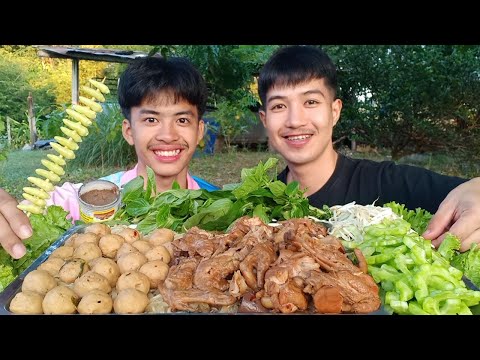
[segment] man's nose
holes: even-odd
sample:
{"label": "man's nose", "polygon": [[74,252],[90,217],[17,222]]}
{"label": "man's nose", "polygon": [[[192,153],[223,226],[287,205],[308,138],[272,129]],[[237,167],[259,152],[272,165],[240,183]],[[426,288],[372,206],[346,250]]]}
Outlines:
{"label": "man's nose", "polygon": [[289,127],[295,128],[303,126],[307,123],[307,120],[306,113],[303,107],[298,105],[292,105],[288,108],[286,124]]}
{"label": "man's nose", "polygon": [[180,137],[179,136],[175,123],[165,122],[158,128],[155,137],[158,140],[162,140],[168,142],[174,141],[178,139]]}

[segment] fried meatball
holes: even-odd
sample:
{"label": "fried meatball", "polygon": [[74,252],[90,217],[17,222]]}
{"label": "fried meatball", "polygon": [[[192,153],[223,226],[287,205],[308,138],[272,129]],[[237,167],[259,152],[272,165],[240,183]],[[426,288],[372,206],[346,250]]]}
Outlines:
{"label": "fried meatball", "polygon": [[132,243],[134,242],[142,239],[142,236],[140,232],[134,229],[128,228],[128,227],[116,233],[119,235],[123,237],[127,243]]}
{"label": "fried meatball", "polygon": [[150,288],[153,289],[157,288],[159,283],[167,277],[169,269],[169,266],[160,260],[153,260],[155,261],[150,261],[144,264],[139,270],[139,272],[145,274],[148,278],[150,282]]}
{"label": "fried meatball", "polygon": [[97,289],[89,292],[81,299],[78,305],[77,309],[80,314],[107,314],[112,312],[113,306],[113,302],[112,298],[108,294],[103,291]]}
{"label": "fried meatball", "polygon": [[156,246],[164,244],[164,243],[173,241],[175,233],[171,230],[166,228],[161,228],[155,230],[146,237],[147,240],[152,243],[153,246]]}
{"label": "fried meatball", "polygon": [[171,258],[170,254],[166,248],[162,245],[159,245],[150,250],[145,253],[145,255],[149,261],[160,260],[161,260],[167,264],[170,262]]}
{"label": "fried meatball", "polygon": [[59,285],[48,292],[45,296],[42,303],[43,312],[46,314],[72,314],[76,312],[78,302],[79,298],[75,292],[66,286],[62,285]]}
{"label": "fried meatball", "polygon": [[54,277],[58,276],[60,270],[65,263],[65,260],[59,257],[54,257],[50,256],[47,260],[38,267],[37,270],[44,270]]}
{"label": "fried meatball", "polygon": [[100,237],[97,235],[93,233],[82,233],[84,234],[79,234],[74,238],[73,247],[75,247],[76,248],[85,243],[92,243],[96,245],[98,245]]}
{"label": "fried meatball", "polygon": [[132,288],[136,289],[148,295],[150,288],[150,281],[146,274],[136,271],[131,271],[122,274],[118,279],[116,286],[117,291],[119,292],[125,289]]}
{"label": "fried meatball", "polygon": [[9,307],[10,311],[16,314],[43,314],[42,303],[44,296],[38,293],[31,291],[23,291],[18,293],[17,293],[11,301]]}
{"label": "fried meatball", "polygon": [[111,230],[109,226],[105,224],[99,223],[95,223],[90,225],[85,228],[85,233],[93,233],[99,235],[100,237],[111,233]]}
{"label": "fried meatball", "polygon": [[152,244],[147,241],[143,240],[139,240],[132,243],[132,246],[140,252],[145,254],[145,253],[151,249],[152,249]]}
{"label": "fried meatball", "polygon": [[116,257],[117,260],[122,256],[126,254],[131,253],[138,252],[138,250],[130,244],[125,242],[120,248],[117,252]]}
{"label": "fried meatball", "polygon": [[115,258],[116,254],[119,249],[123,244],[125,240],[122,236],[115,234],[110,234],[104,236],[100,238],[99,242],[99,246],[104,256],[110,258]]}
{"label": "fried meatball", "polygon": [[115,313],[122,314],[135,314],[144,313],[145,309],[149,302],[148,296],[144,293],[138,290],[131,288],[120,291],[114,301],[114,309]]}
{"label": "fried meatball", "polygon": [[75,247],[69,246],[61,246],[53,251],[50,256],[49,258],[56,257],[61,258],[65,260],[69,260],[73,258],[74,248]]}
{"label": "fried meatball", "polygon": [[61,281],[68,284],[72,283],[83,274],[87,272],[89,268],[88,264],[82,259],[72,259],[63,265],[59,272],[59,277]]}
{"label": "fried meatball", "polygon": [[121,256],[117,261],[117,263],[122,274],[126,272],[137,270],[144,264],[148,261],[145,255],[144,255],[139,252],[134,252],[136,253],[131,253]]}
{"label": "fried meatball", "polygon": [[97,289],[108,293],[111,291],[111,287],[107,279],[103,276],[93,271],[89,271],[83,275],[74,282],[73,290],[81,297],[85,296],[89,292]]}
{"label": "fried meatball", "polygon": [[120,275],[120,270],[117,264],[114,260],[107,258],[98,258],[93,260],[90,264],[91,270],[105,277],[108,281],[111,287],[115,286]]}
{"label": "fried meatball", "polygon": [[53,276],[44,270],[33,270],[25,276],[25,278],[22,284],[22,291],[33,291],[38,293],[44,295],[49,291],[57,286],[57,282]]}
{"label": "fried meatball", "polygon": [[87,242],[82,244],[75,248],[73,256],[75,258],[79,258],[84,260],[87,262],[94,259],[102,256],[102,251],[99,246],[95,245],[97,244]]}

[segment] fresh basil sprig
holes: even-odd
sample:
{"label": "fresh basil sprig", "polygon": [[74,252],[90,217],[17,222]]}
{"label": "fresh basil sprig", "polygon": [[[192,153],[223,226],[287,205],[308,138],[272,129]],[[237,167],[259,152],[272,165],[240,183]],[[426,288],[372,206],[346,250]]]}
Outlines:
{"label": "fresh basil sprig", "polygon": [[174,182],[172,189],[155,195],[155,177],[152,169],[147,168],[147,183],[144,190],[144,181],[142,177],[138,177],[126,184],[122,191],[122,206],[117,213],[114,220],[138,224],[137,229],[147,234],[157,228],[166,227],[178,232],[183,232],[194,226],[207,230],[225,231],[235,220],[245,215],[258,216],[267,223],[273,220],[281,220],[293,218],[299,218],[310,215],[320,218],[327,219],[329,215],[328,208],[322,210],[310,206],[303,190],[299,188],[298,182],[293,182],[287,185],[276,179],[276,174],[268,171],[277,166],[278,159],[270,158],[264,164],[260,162],[256,167],[243,169],[241,173],[241,183],[225,185],[223,189],[210,192],[204,189],[196,190],[180,189],[178,183]]}

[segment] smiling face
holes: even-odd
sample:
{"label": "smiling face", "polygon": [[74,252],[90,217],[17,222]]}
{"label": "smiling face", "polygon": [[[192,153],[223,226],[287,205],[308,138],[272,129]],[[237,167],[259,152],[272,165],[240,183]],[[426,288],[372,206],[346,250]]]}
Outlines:
{"label": "smiling face", "polygon": [[196,147],[204,135],[204,122],[198,118],[198,112],[195,106],[180,98],[175,104],[174,97],[170,94],[163,92],[156,97],[154,102],[150,101],[144,101],[139,106],[131,107],[131,120],[123,120],[123,136],[130,145],[134,145],[139,165],[139,175],[146,176],[146,166],[152,167],[157,177],[157,186],[170,188],[172,182],[176,179],[182,187],[186,187],[186,177],[188,170],[188,165],[195,151]]}
{"label": "smiling face", "polygon": [[342,106],[341,100],[334,99],[333,91],[325,85],[324,79],[314,79],[292,86],[275,86],[267,91],[264,111],[260,111],[260,117],[267,130],[270,145],[285,158],[290,167],[311,164],[319,165],[326,159],[335,155],[332,142],[333,129],[339,118]]}

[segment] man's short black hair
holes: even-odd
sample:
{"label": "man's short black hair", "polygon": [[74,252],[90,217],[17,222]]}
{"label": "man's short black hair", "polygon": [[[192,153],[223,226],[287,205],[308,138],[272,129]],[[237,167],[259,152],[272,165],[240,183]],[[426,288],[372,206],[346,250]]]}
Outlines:
{"label": "man's short black hair", "polygon": [[145,100],[154,100],[158,93],[166,91],[172,94],[175,102],[182,99],[197,107],[199,120],[205,112],[208,95],[207,87],[204,79],[198,70],[187,59],[178,57],[171,57],[167,59],[158,57],[147,57],[134,59],[120,77],[118,92],[118,100],[124,117],[130,120],[131,112],[131,107],[138,106]]}
{"label": "man's short black hair", "polygon": [[261,70],[258,81],[258,92],[264,109],[266,102],[266,94],[273,86],[288,86],[297,85],[310,80],[317,79],[325,79],[325,83],[333,92],[334,99],[336,97],[337,85],[337,77],[336,68],[329,56],[320,48],[313,46],[296,46],[282,47],[274,53]]}

